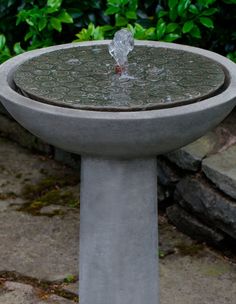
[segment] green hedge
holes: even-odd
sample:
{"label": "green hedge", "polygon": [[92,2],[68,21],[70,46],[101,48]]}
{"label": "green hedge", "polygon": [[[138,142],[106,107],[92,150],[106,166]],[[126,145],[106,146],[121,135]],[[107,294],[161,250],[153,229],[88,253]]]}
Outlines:
{"label": "green hedge", "polygon": [[160,1],[148,0],[144,1],[132,0],[102,0],[98,1],[62,0],[0,0],[0,63],[15,55],[25,51],[47,46],[75,41],[95,40],[111,38],[118,29],[126,27],[132,31],[136,39],[159,40],[197,46],[218,52],[236,61],[236,0],[176,0]]}

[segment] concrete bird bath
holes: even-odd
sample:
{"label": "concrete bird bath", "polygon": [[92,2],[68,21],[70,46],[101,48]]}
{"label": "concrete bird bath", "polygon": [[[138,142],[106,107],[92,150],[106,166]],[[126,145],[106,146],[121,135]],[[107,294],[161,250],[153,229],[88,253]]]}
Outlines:
{"label": "concrete bird bath", "polygon": [[205,50],[186,46],[157,42],[137,41],[133,51],[129,57],[129,73],[132,77],[125,79],[114,73],[114,62],[107,50],[110,41],[99,41],[55,46],[25,53],[12,59],[0,66],[0,97],[3,104],[16,120],[31,132],[43,140],[67,151],[81,154],[81,211],[80,234],[80,304],[159,304],[157,213],[157,186],[156,155],[176,149],[195,140],[220,123],[231,111],[235,104],[236,88],[236,67],[232,62],[221,56]]}

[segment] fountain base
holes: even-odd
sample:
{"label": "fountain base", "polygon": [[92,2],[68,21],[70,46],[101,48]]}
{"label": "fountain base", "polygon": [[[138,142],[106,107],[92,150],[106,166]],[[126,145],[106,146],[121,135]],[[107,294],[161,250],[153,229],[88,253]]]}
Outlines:
{"label": "fountain base", "polygon": [[159,295],[158,286],[158,250],[157,205],[157,181],[156,158],[127,160],[95,158],[91,157],[82,157],[81,184],[81,205],[80,236],[80,304],[141,304],[145,303],[157,304]]}

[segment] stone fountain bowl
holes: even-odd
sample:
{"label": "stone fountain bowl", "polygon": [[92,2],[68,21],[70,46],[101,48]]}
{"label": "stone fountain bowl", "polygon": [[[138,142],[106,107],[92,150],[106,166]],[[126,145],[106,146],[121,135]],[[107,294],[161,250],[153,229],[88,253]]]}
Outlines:
{"label": "stone fountain bowl", "polygon": [[0,100],[12,116],[23,126],[42,140],[67,151],[83,155],[126,158],[143,157],[165,153],[183,146],[197,139],[216,126],[229,114],[235,105],[236,99],[236,67],[234,63],[222,56],[202,49],[181,45],[158,42],[138,41],[135,45],[181,50],[201,55],[210,58],[222,66],[226,74],[227,84],[224,90],[215,96],[193,103],[169,108],[140,111],[100,111],[68,108],[44,103],[22,95],[16,91],[13,75],[18,66],[33,57],[52,51],[74,47],[95,46],[107,45],[111,41],[100,41],[98,42],[88,42],[55,46],[25,53],[9,60],[0,66]]}

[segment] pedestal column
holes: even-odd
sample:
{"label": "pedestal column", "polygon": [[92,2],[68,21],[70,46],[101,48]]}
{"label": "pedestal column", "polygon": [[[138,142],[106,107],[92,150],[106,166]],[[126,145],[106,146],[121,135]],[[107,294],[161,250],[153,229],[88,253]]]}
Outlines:
{"label": "pedestal column", "polygon": [[157,200],[157,181],[156,158],[127,160],[94,158],[95,157],[82,157],[81,180],[80,251],[80,287],[79,292],[80,304],[158,304],[159,293],[158,288],[158,255]]}

